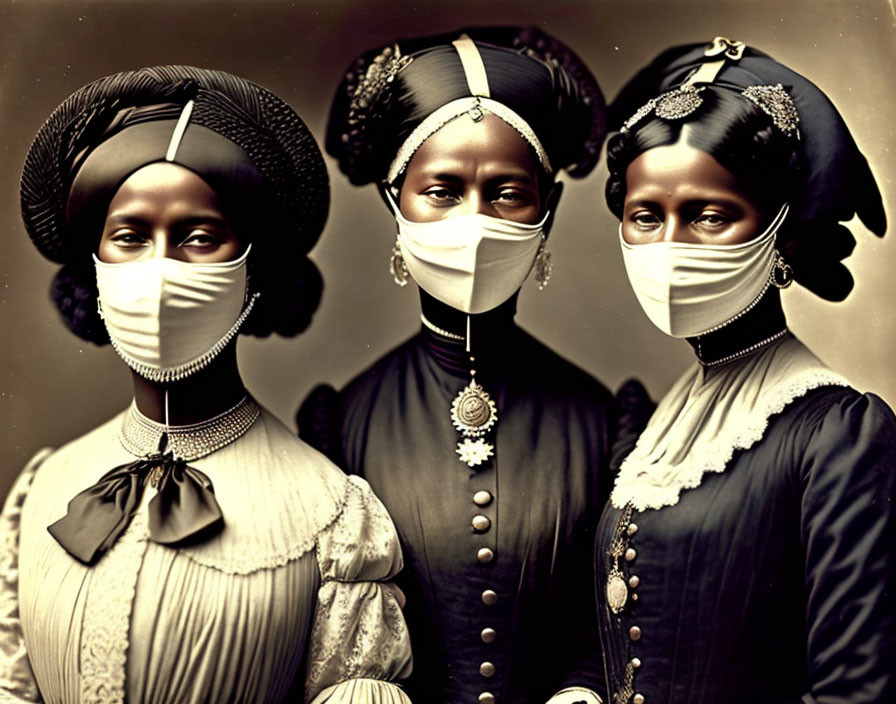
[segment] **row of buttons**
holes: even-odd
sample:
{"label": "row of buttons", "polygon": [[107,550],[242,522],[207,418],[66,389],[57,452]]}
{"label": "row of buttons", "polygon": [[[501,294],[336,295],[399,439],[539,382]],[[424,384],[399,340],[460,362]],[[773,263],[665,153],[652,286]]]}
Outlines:
{"label": "row of buttons", "polygon": [[[632,641],[636,642],[640,640],[642,633],[640,627],[633,625],[629,630],[629,636]],[[624,554],[625,560],[630,563],[636,559],[637,555],[637,551],[633,548],[629,547]],[[633,590],[639,585],[640,581],[638,575],[630,575],[628,582],[628,586]],[[635,693],[632,698],[632,704],[645,704],[646,699],[642,693]],[[642,663],[639,657],[634,657],[629,661],[634,671],[640,668]],[[633,536],[638,530],[638,526],[633,522],[628,525],[627,532],[629,537]],[[634,592],[630,595],[633,602],[638,600],[638,594]]]}
{"label": "row of buttons", "polygon": [[[472,518],[471,523],[474,530],[479,533],[483,533],[489,530],[491,526],[491,520],[483,514],[477,514]],[[480,507],[488,506],[493,500],[492,494],[486,490],[476,491],[473,497],[473,503]],[[486,564],[492,562],[495,556],[494,551],[487,547],[482,547],[477,552],[477,558],[480,563]],[[486,678],[494,676],[496,672],[496,667],[493,662],[485,661],[480,664],[479,671],[480,675]],[[481,599],[486,606],[492,606],[497,603],[498,595],[494,590],[487,589],[482,592]],[[481,640],[487,644],[493,643],[497,637],[497,632],[494,628],[486,627],[480,633]],[[479,694],[478,700],[479,704],[495,704],[496,698],[491,692],[485,691]]]}

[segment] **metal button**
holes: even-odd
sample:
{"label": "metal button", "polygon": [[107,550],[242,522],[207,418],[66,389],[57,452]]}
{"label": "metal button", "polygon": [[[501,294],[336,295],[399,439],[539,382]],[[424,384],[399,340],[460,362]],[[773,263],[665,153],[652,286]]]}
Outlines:
{"label": "metal button", "polygon": [[481,632],[481,638],[483,642],[487,643],[491,643],[495,641],[497,635],[496,631],[492,628],[486,627]]}
{"label": "metal button", "polygon": [[493,498],[491,493],[484,490],[475,492],[473,496],[473,500],[476,505],[481,506],[486,506],[490,504]]}
{"label": "metal button", "polygon": [[488,589],[483,591],[481,596],[483,603],[490,606],[496,604],[498,597],[497,593],[490,589]]}
{"label": "metal button", "polygon": [[634,560],[637,554],[636,550],[633,548],[628,548],[626,551],[624,556],[626,561],[630,562]]}
{"label": "metal button", "polygon": [[642,663],[640,659],[636,657],[631,660],[632,667],[636,669],[640,667]]}
{"label": "metal button", "polygon": [[628,581],[629,587],[633,588],[633,589],[638,587],[640,583],[640,578],[636,575],[631,575]]}
{"label": "metal button", "polygon": [[633,696],[632,700],[633,704],[642,704],[646,701],[644,696],[639,693],[637,693]]}
{"label": "metal button", "polygon": [[490,662],[486,661],[481,664],[479,669],[481,676],[488,678],[493,676],[496,672],[496,668],[494,664]]}
{"label": "metal button", "polygon": [[491,524],[490,520],[487,516],[479,514],[473,517],[471,522],[473,527],[476,531],[482,532],[486,531],[490,528]]}
{"label": "metal button", "polygon": [[638,530],[638,526],[634,523],[630,523],[628,526],[627,531],[628,535],[631,536],[635,534]]}
{"label": "metal button", "polygon": [[630,638],[634,641],[638,641],[641,636],[641,629],[637,626],[632,626],[629,631]]}
{"label": "metal button", "polygon": [[491,562],[494,558],[494,552],[490,548],[484,547],[478,550],[477,554],[477,558],[480,562],[485,563]]}
{"label": "metal button", "polygon": [[496,700],[493,694],[489,692],[483,692],[479,695],[478,700],[480,704],[494,704]]}
{"label": "metal button", "polygon": [[631,596],[632,601],[636,601],[639,599],[639,595],[636,593],[632,593]]}

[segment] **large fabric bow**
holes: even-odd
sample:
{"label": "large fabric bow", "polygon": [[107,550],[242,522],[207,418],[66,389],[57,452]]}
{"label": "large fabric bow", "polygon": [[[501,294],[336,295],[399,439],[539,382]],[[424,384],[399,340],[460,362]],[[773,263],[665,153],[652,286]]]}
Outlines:
{"label": "large fabric bow", "polygon": [[198,539],[220,531],[225,523],[215,496],[211,480],[202,472],[187,465],[185,460],[174,457],[172,452],[161,452],[167,441],[163,436],[159,452],[115,468],[103,475],[97,483],[76,495],[69,503],[66,515],[48,527],[48,531],[66,551],[84,564],[93,565],[118,539],[130,523],[141,502],[147,480],[157,487],[158,492],[148,505],[150,539],[159,544],[174,545],[189,538]]}

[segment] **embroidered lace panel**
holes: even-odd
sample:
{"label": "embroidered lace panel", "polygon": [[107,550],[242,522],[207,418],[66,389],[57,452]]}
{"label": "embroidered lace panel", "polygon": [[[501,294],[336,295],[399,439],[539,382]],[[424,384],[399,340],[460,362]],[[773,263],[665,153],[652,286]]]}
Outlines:
{"label": "embroidered lace panel", "polygon": [[126,696],[126,667],[131,614],[137,581],[147,544],[148,527],[146,511],[140,510],[122,536],[104,557],[92,569],[86,600],[80,647],[80,698],[82,702],[110,704],[123,704]]}
{"label": "embroidered lace panel", "polygon": [[702,370],[694,368],[680,379],[661,402],[633,450],[622,464],[611,495],[612,506],[621,509],[631,502],[637,510],[656,509],[677,504],[681,491],[699,486],[705,473],[722,473],[737,450],[748,450],[762,439],[773,416],[782,412],[789,404],[814,389],[826,386],[849,386],[849,382],[842,376],[828,369],[794,337],[789,335],[753,358],[726,370],[719,380],[700,386]]}

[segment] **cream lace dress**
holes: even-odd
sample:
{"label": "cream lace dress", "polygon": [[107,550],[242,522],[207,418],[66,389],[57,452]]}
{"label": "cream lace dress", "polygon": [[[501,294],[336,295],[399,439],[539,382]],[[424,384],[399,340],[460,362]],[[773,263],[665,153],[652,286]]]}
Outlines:
{"label": "cream lace dress", "polygon": [[174,550],[148,540],[147,505],[155,492],[148,487],[135,519],[115,545],[91,568],[75,560],[48,533],[47,526],[65,514],[68,501],[113,467],[133,461],[135,452],[152,453],[153,432],[129,433],[136,413],[133,408],[56,452],[42,451],[30,462],[11,491],[0,519],[0,701],[39,701],[59,703],[118,702],[154,704],[309,701],[398,704],[410,701],[391,680],[409,676],[411,666],[410,644],[396,594],[389,582],[403,565],[393,523],[364,480],[348,477],[263,409],[237,440],[189,463],[209,476],[226,522],[223,531],[204,543]]}

